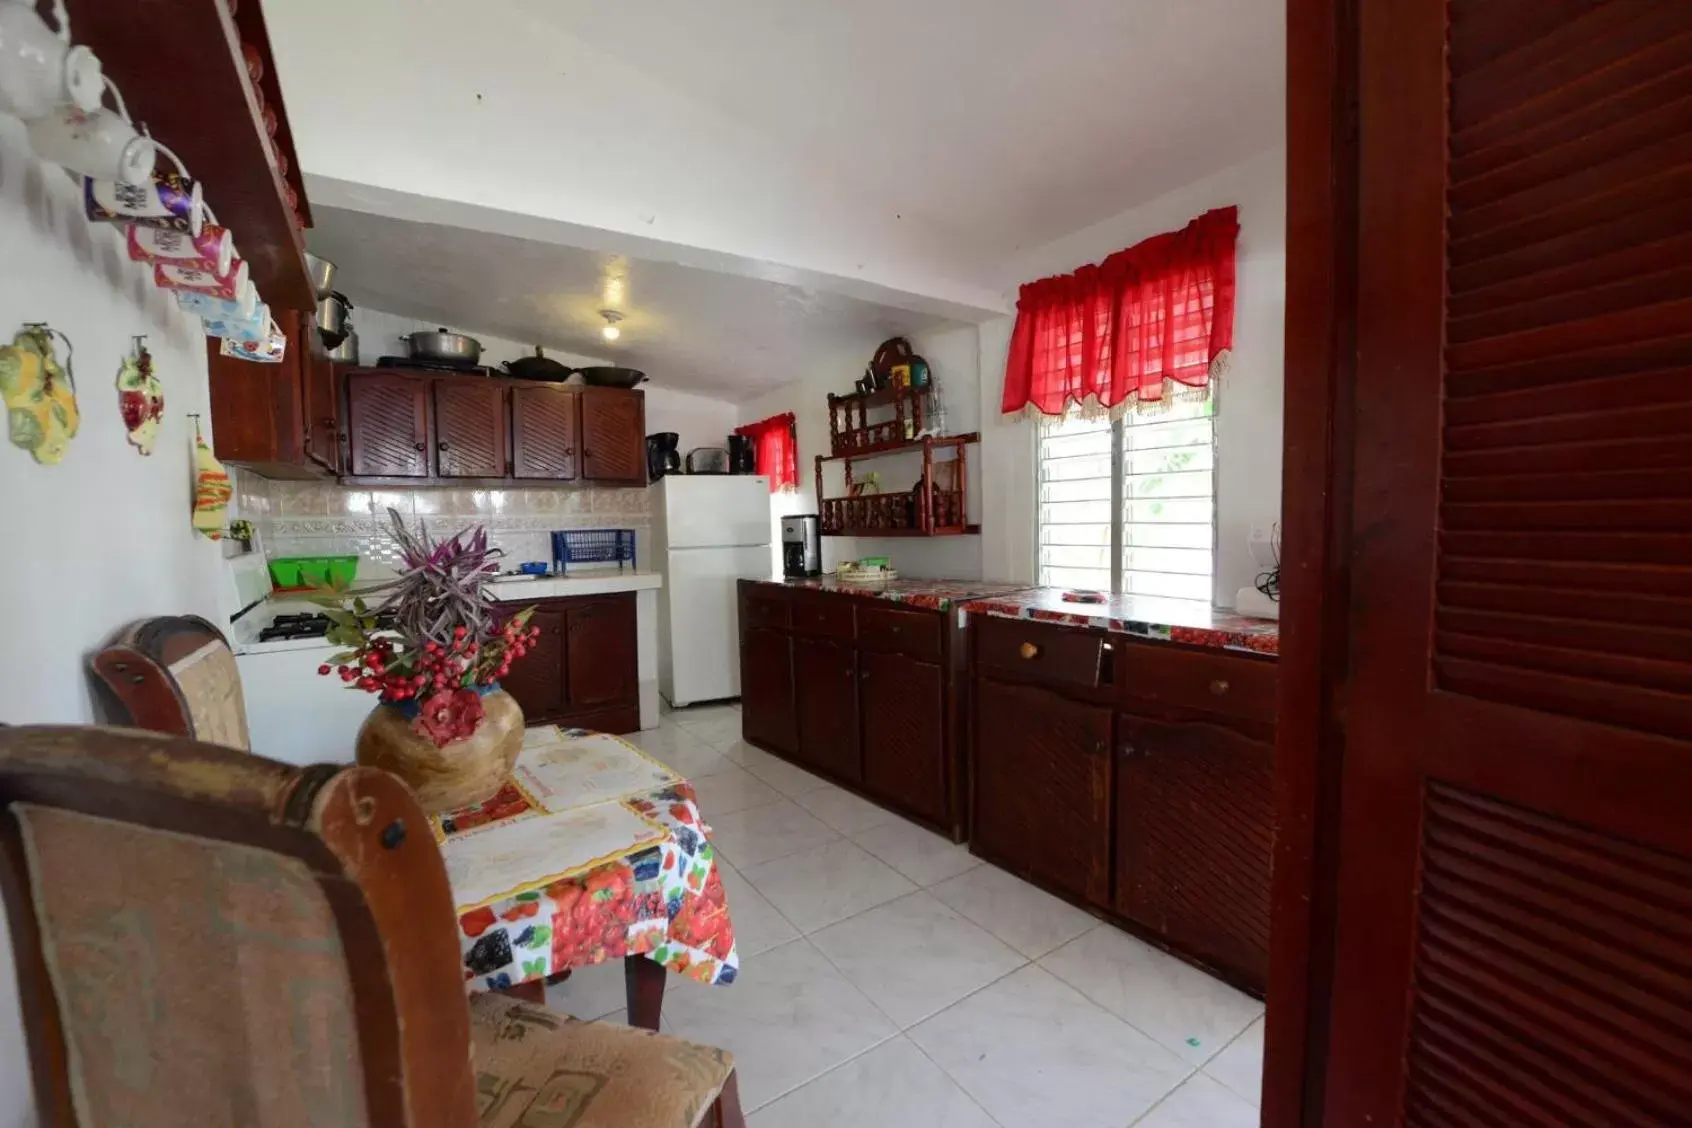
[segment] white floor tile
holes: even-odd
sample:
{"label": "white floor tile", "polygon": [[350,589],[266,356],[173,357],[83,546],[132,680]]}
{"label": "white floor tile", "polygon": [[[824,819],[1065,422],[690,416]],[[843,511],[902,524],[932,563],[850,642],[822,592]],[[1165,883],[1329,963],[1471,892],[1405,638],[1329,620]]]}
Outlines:
{"label": "white floor tile", "polygon": [[807,941],[799,939],[749,960],[734,983],[705,991],[678,990],[665,998],[665,1027],[679,1037],[728,1049],[735,1056],[743,1107],[748,1113],[851,1059],[896,1033],[894,1026]]}
{"label": "white floor tile", "polygon": [[734,927],[737,953],[743,964],[748,958],[797,938],[800,934],[797,928],[790,922],[731,865],[719,855],[717,862],[723,884],[730,917]]}
{"label": "white floor tile", "polygon": [[917,892],[864,912],[814,933],[810,938],[835,966],[903,1029],[916,1024],[1025,964],[1025,958],[927,893]]}
{"label": "white floor tile", "polygon": [[1097,926],[1097,919],[992,865],[982,865],[930,888],[936,897],[1033,960]]}
{"label": "white floor tile", "polygon": [[720,772],[735,766],[711,745],[680,726],[664,725],[657,729],[629,735],[627,739],[683,777],[690,780]]}
{"label": "white floor tile", "polygon": [[983,863],[968,852],[968,848],[896,816],[892,821],[852,835],[855,841],[921,886],[929,886],[974,869]]}
{"label": "white floor tile", "polygon": [[742,871],[761,863],[807,850],[840,837],[836,832],[788,799],[727,813],[719,813],[701,797],[702,814],[713,829],[712,841],[738,870]]}
{"label": "white floor tile", "polygon": [[720,750],[725,747],[739,742],[742,734],[742,721],[739,711],[731,711],[731,713],[719,715],[712,719],[684,723],[684,727],[692,734],[704,740]]}
{"label": "white floor tile", "polygon": [[726,815],[779,801],[782,797],[770,786],[739,767],[726,764],[721,771],[691,779],[702,816],[708,825],[716,828]]}
{"label": "white floor tile", "polygon": [[1261,1016],[1237,1038],[1205,1065],[1204,1072],[1227,1087],[1255,1107],[1259,1106],[1261,1098],[1264,1050],[1264,1020]]}
{"label": "white floor tile", "polygon": [[767,754],[744,740],[739,738],[717,745],[720,753],[732,762],[744,766],[744,761],[749,753]]}
{"label": "white floor tile", "polygon": [[1190,1068],[1180,1059],[1038,967],[1027,966],[909,1031],[909,1036],[1005,1128],[1122,1128],[1154,1105],[1186,1077]]}
{"label": "white floor tile", "polygon": [[908,1040],[898,1036],[773,1102],[749,1117],[748,1128],[997,1128],[991,1118],[965,1093]]}
{"label": "white floor tile", "polygon": [[784,855],[756,865],[741,866],[743,875],[793,924],[806,934],[916,890],[910,881],[850,841],[839,839],[803,852]]}
{"label": "white floor tile", "polygon": [[746,769],[789,797],[795,796],[828,785],[828,781],[784,760],[758,749],[748,746],[739,753],[738,763]]}
{"label": "white floor tile", "polygon": [[864,798],[831,784],[823,785],[792,796],[795,801],[842,834],[851,835],[895,821],[903,822],[900,816]]}
{"label": "white floor tile", "polygon": [[1263,1012],[1263,1004],[1201,971],[1113,927],[1103,925],[1044,957],[1039,964],[1090,998],[1196,1066],[1212,1058]]}
{"label": "white floor tile", "polygon": [[689,706],[674,710],[667,715],[667,719],[690,729],[710,724],[731,721],[738,723],[740,711],[731,704],[714,704]]}
{"label": "white floor tile", "polygon": [[1200,1072],[1185,1082],[1136,1124],[1136,1128],[1257,1128],[1261,1120],[1258,1110],[1225,1087]]}
{"label": "white floor tile", "polygon": [[576,969],[567,981],[546,986],[546,1006],[584,1020],[604,1019],[626,1024],[626,993],[623,959],[616,959]]}

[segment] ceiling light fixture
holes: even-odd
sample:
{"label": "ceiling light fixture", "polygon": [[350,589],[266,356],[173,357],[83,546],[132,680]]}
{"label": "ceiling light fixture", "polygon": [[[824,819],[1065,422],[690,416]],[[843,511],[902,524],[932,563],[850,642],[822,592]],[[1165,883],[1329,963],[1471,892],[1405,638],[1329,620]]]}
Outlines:
{"label": "ceiling light fixture", "polygon": [[623,314],[611,309],[601,309],[599,314],[608,322],[601,330],[601,335],[605,341],[615,341],[620,337],[621,332],[617,324],[623,318]]}

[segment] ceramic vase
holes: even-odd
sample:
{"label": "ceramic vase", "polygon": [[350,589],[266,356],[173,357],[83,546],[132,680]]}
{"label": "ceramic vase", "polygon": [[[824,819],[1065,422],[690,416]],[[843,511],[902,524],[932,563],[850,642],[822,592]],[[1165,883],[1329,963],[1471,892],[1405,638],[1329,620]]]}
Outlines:
{"label": "ceramic vase", "polygon": [[357,764],[384,769],[406,782],[427,814],[435,814],[477,804],[494,796],[509,776],[523,745],[524,720],[520,705],[507,693],[497,688],[481,697],[485,713],[472,735],[441,746],[412,728],[413,713],[388,704],[377,705],[361,726],[356,743]]}

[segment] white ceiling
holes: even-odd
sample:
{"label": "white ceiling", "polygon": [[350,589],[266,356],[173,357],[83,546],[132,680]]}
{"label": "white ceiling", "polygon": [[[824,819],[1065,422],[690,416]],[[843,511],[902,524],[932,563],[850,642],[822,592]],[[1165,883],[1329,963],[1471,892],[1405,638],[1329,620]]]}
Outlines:
{"label": "white ceiling", "polygon": [[972,257],[1004,255],[1050,241],[1268,149],[1284,137],[1285,5],[1273,0],[855,0],[850,3],[795,3],[791,0],[645,0],[637,4],[515,0],[530,15],[763,133],[781,147],[946,231]]}
{"label": "white ceiling", "polygon": [[[861,351],[866,360],[878,341],[950,323],[946,319],[784,283],[675,264],[650,261],[460,227],[411,221],[318,205],[308,242],[312,250],[338,264],[337,287],[359,306],[584,355],[643,370],[666,387],[733,400],[748,399],[815,370],[818,359]],[[619,342],[604,342],[599,310],[611,306],[624,312]],[[841,373],[843,386],[850,383],[856,372]]]}

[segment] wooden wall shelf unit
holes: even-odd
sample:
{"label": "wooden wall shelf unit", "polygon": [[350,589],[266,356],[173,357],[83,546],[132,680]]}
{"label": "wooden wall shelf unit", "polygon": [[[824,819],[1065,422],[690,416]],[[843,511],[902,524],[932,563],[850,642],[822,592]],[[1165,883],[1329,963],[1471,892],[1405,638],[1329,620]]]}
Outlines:
{"label": "wooden wall shelf unit", "polygon": [[[246,1],[231,18],[224,0],[66,0],[76,43],[90,46],[122,93],[135,121],[146,124],[151,135],[178,154],[203,191],[220,224],[230,229],[261,298],[275,310],[312,310],[316,303],[305,269],[303,233],[293,220],[296,209],[307,223],[309,214],[260,4]],[[250,79],[242,44],[253,46],[264,72],[257,85]],[[278,121],[274,140],[267,134],[261,100]],[[288,192],[294,192],[298,207],[289,205]]]}
{"label": "wooden wall shelf unit", "polygon": [[[933,389],[926,387],[889,387],[871,392],[828,396],[831,454],[836,457],[896,451],[908,447],[927,424],[927,397]],[[869,420],[869,409],[890,406],[894,412],[889,419],[873,421]]]}
{"label": "wooden wall shelf unit", "polygon": [[[980,526],[967,523],[967,445],[981,441],[978,432],[959,435],[912,440],[877,449],[815,457],[816,486],[822,536],[925,537],[979,534]],[[923,461],[921,485],[915,489],[856,495],[853,462],[888,455],[921,452]],[[824,497],[823,464],[834,461],[844,462],[847,497]],[[955,458],[936,461],[935,450],[955,449]]]}

